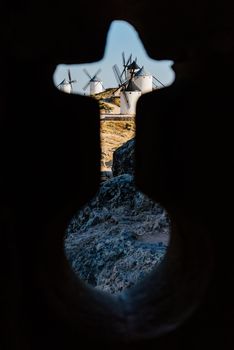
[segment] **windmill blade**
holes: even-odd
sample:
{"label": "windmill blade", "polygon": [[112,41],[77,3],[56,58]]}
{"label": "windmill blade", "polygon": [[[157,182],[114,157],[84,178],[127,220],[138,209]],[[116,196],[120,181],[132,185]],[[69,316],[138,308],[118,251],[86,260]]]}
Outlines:
{"label": "windmill blade", "polygon": [[90,80],[83,88],[84,91],[87,89],[90,84]]}
{"label": "windmill blade", "polygon": [[132,63],[132,54],[130,54],[129,59],[126,65],[128,65]]}
{"label": "windmill blade", "polygon": [[128,66],[124,65],[124,67],[120,75],[121,80],[124,74],[124,76],[125,80],[126,78],[126,67]]}
{"label": "windmill blade", "polygon": [[92,78],[86,69],[84,67],[83,71],[88,77],[91,81],[92,79]]}
{"label": "windmill blade", "polygon": [[119,86],[121,86],[123,83],[123,81],[122,81],[120,72],[118,66],[115,64],[112,68],[114,72],[115,77]]}
{"label": "windmill blade", "polygon": [[126,63],[125,65],[125,56],[124,52],[122,52],[122,57],[123,65],[125,68]]}
{"label": "windmill blade", "polygon": [[155,88],[159,88],[159,87],[154,81],[152,82]]}
{"label": "windmill blade", "polygon": [[122,78],[124,74],[125,81],[127,78],[127,73],[126,73],[128,65],[129,65],[132,57],[132,54],[130,55],[126,63],[124,52],[122,53],[123,61],[123,66],[124,68],[121,74],[120,75],[121,79]]}
{"label": "windmill blade", "polygon": [[131,53],[126,63],[125,67],[127,68],[127,67],[130,63],[131,65],[132,55]]}
{"label": "windmill blade", "polygon": [[93,79],[95,79],[97,76],[101,71],[101,69],[97,69],[99,70],[96,72],[92,78]]}
{"label": "windmill blade", "polygon": [[130,63],[132,56],[132,55],[131,53],[127,61],[125,59],[124,52],[122,53],[123,57],[123,66],[126,68]]}
{"label": "windmill blade", "polygon": [[126,78],[126,68],[125,66],[121,74],[120,73],[120,78],[121,80],[124,74],[125,80]]}
{"label": "windmill blade", "polygon": [[73,85],[72,84],[77,82],[77,80],[72,80],[71,76],[71,72],[70,69],[67,70],[68,74],[68,83],[69,83],[71,87],[71,91],[73,91]]}
{"label": "windmill blade", "polygon": [[123,70],[121,74],[120,75],[121,79],[122,77],[125,72],[125,79],[126,77],[126,67],[125,54],[126,53],[122,52],[122,58],[123,66]]}
{"label": "windmill blade", "polygon": [[69,84],[71,81],[71,73],[69,68],[68,70],[68,76]]}
{"label": "windmill blade", "polygon": [[64,85],[62,84],[66,81],[65,80],[64,78],[63,81],[58,84],[57,87],[59,87],[60,85]]}
{"label": "windmill blade", "polygon": [[123,69],[120,75],[121,80],[124,74],[124,76],[125,80],[126,78],[126,72],[127,64],[125,63],[125,59],[124,57],[123,64]]}
{"label": "windmill blade", "polygon": [[164,87],[166,87],[161,81],[154,76],[152,77]]}
{"label": "windmill blade", "polygon": [[129,58],[126,64],[125,73],[125,79],[127,79],[127,67],[131,64],[132,60],[132,54],[130,54]]}

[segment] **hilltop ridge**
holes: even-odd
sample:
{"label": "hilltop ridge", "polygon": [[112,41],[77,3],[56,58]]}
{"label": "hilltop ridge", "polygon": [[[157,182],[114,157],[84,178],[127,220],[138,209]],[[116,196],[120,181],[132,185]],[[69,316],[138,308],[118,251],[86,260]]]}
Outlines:
{"label": "hilltop ridge", "polygon": [[119,114],[120,112],[120,101],[119,90],[116,90],[116,88],[109,88],[104,91],[96,94],[92,96],[99,102],[99,104],[101,113],[115,114]]}

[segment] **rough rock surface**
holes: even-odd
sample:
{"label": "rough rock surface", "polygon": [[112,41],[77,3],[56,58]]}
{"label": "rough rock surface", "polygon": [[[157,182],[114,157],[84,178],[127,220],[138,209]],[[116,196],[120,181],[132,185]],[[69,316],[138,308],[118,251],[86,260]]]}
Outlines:
{"label": "rough rock surface", "polygon": [[68,228],[65,243],[65,248],[66,254],[71,265],[76,274],[83,280],[97,288],[113,293],[119,292],[123,289],[128,288],[135,284],[156,266],[164,256],[168,242],[169,232],[169,220],[165,212],[162,208],[140,192],[135,189],[132,175],[124,174],[113,178],[103,183],[100,188],[97,194],[73,219]]}
{"label": "rough rock surface", "polygon": [[84,281],[98,288],[112,293],[116,293],[135,284],[156,266],[159,264],[165,253],[169,238],[169,219],[164,209],[159,205],[137,190],[134,184],[134,138],[125,143],[114,152],[113,163],[113,177],[102,183],[97,194],[72,220],[68,228],[65,243],[65,251],[68,259],[75,273]]}
{"label": "rough rock surface", "polygon": [[123,144],[123,146],[116,149],[113,154],[113,164],[112,168],[113,176],[115,176],[128,173],[129,174],[133,175],[134,173],[134,165],[135,159],[134,155],[135,139],[130,139],[130,140]]}

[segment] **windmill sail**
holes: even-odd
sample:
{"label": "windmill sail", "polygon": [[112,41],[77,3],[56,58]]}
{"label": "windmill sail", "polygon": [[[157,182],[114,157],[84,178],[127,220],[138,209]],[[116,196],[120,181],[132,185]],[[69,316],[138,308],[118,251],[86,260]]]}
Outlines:
{"label": "windmill sail", "polygon": [[90,85],[90,95],[96,94],[103,91],[105,89],[100,78],[99,79],[98,75],[101,71],[101,69],[98,69],[96,73],[92,76],[90,75],[88,71],[84,68],[83,71],[89,79],[85,86],[83,88],[84,92]]}

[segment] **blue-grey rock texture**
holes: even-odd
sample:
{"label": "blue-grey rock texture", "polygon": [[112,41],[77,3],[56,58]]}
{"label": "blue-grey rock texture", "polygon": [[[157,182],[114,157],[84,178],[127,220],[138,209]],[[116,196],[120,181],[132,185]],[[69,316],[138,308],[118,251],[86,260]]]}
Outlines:
{"label": "blue-grey rock texture", "polygon": [[[65,242],[65,252],[74,272],[84,281],[99,289],[112,293],[117,293],[134,285],[159,264],[165,254],[168,243],[170,226],[168,216],[162,207],[137,190],[134,184],[134,176],[128,173],[122,174],[123,167],[117,166],[121,169],[114,173],[121,173],[102,183],[96,196],[78,213],[73,218],[67,230]],[[130,144],[134,149],[134,141],[128,142],[116,152],[122,155],[123,160],[127,158]]]}
{"label": "blue-grey rock texture", "polygon": [[116,149],[113,154],[113,161],[112,170],[113,176],[115,176],[127,173],[133,175],[134,173],[135,154],[134,151],[135,143],[135,139],[130,139],[130,140],[126,142],[123,146]]}

